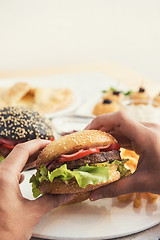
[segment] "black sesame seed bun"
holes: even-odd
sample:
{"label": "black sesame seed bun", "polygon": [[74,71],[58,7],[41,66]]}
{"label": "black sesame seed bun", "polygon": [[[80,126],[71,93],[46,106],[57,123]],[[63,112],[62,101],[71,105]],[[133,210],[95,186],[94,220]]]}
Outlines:
{"label": "black sesame seed bun", "polygon": [[39,114],[39,113],[28,108],[18,107],[5,107],[0,109],[0,137],[4,137],[8,139],[26,141],[38,138],[45,139],[52,139],[53,137],[53,131],[51,123],[49,120]]}

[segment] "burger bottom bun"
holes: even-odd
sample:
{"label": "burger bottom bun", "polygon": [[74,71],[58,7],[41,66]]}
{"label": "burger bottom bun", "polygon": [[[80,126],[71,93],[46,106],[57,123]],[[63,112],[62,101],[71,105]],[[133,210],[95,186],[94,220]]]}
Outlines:
{"label": "burger bottom bun", "polygon": [[79,192],[81,193],[76,193],[74,198],[70,201],[67,203],[66,204],[66,205],[76,203],[82,202],[88,199],[90,195],[90,192],[82,192],[84,193]]}
{"label": "burger bottom bun", "polygon": [[75,178],[73,178],[68,181],[64,181],[57,178],[58,179],[55,178],[53,182],[47,181],[42,182],[39,187],[41,193],[44,194],[46,193],[51,194],[75,194],[75,197],[70,203],[80,202],[85,200],[89,198],[90,192],[100,187],[108,184],[120,179],[120,174],[117,170],[117,164],[114,164],[110,166],[110,176],[108,181],[106,182],[102,182],[98,184],[94,185],[87,185],[86,188],[80,188]]}

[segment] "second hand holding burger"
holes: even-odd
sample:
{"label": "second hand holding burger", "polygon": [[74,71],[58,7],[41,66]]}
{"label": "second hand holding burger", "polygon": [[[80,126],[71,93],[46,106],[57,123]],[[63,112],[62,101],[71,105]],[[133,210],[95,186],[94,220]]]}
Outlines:
{"label": "second hand holding burger", "polygon": [[41,194],[49,193],[50,194],[59,194],[74,193],[75,197],[71,202],[80,202],[89,198],[90,192],[100,187],[115,181],[130,174],[130,171],[126,169],[124,165],[126,161],[121,159],[119,150],[120,146],[114,137],[107,133],[97,130],[85,130],[80,132],[76,132],[62,137],[48,144],[42,151],[38,157],[37,162],[37,173],[31,177],[30,181],[32,184],[33,197],[37,197]]}

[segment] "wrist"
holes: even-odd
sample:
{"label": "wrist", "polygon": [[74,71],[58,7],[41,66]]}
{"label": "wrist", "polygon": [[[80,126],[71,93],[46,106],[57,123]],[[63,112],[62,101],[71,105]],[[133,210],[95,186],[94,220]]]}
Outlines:
{"label": "wrist", "polygon": [[15,223],[14,229],[10,229],[0,222],[0,240],[11,240],[9,239],[16,240],[29,240],[32,234],[29,230],[28,232],[27,229],[21,229],[21,227],[19,227],[17,228]]}
{"label": "wrist", "polygon": [[0,229],[1,235],[0,236],[0,240],[4,239],[8,240],[11,239],[15,240],[15,238],[11,232],[5,231],[2,229],[1,231]]}
{"label": "wrist", "polygon": [[0,240],[5,240],[3,239],[8,240],[12,240],[10,239],[15,240],[29,240],[31,237],[31,235],[25,233],[23,234],[17,232],[7,231],[3,229],[0,229],[0,234],[1,232],[0,236]]}

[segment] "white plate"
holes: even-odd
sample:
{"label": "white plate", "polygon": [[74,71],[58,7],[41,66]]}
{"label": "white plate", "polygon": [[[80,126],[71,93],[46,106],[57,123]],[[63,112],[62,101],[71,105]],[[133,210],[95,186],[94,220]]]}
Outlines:
{"label": "white plate", "polygon": [[[35,228],[33,232],[33,236],[41,238],[70,240],[68,239],[96,239],[94,240],[103,239],[110,239],[124,236],[139,232],[160,223],[160,200],[158,199],[156,203],[152,204],[148,204],[144,199],[141,208],[137,209],[133,208],[133,201],[128,204],[124,203],[120,203],[117,199],[106,199],[95,202],[91,202],[88,200],[82,203],[66,206],[62,206],[58,208],[53,210],[41,220],[41,221]],[[24,182],[20,185],[22,193],[26,198],[33,199],[31,189],[31,185],[28,183],[31,176],[34,172],[34,170],[24,172],[25,178]]]}
{"label": "white plate", "polygon": [[52,119],[52,123],[53,127],[54,135],[57,134],[58,137],[62,135],[64,134],[62,133],[69,133],[73,131],[81,131],[91,122],[93,118],[86,117],[86,119],[84,116],[82,117],[74,115],[69,115],[71,116],[56,117]]}
{"label": "white plate", "polygon": [[100,91],[99,93],[98,93],[93,97],[95,98],[89,99],[89,100],[84,103],[86,104],[84,104],[78,109],[76,113],[79,115],[94,117],[95,117],[92,113],[93,110],[95,105],[102,100],[102,95]]}
{"label": "white plate", "polygon": [[74,94],[73,102],[68,106],[65,108],[61,110],[54,112],[45,114],[45,117],[52,119],[52,118],[60,116],[67,115],[72,112],[73,112],[78,108],[81,103],[81,99]]}

